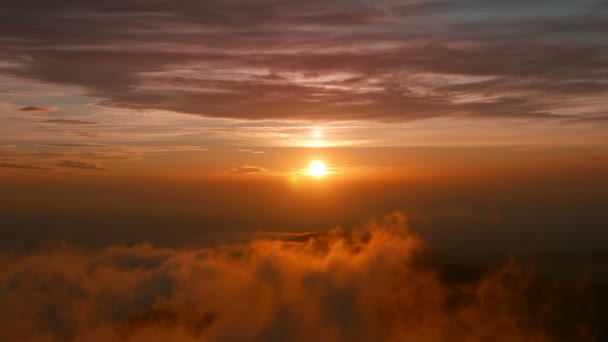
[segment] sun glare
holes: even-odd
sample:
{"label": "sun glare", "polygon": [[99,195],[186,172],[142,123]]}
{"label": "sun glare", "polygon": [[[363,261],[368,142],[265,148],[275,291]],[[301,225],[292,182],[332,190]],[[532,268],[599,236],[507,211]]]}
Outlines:
{"label": "sun glare", "polygon": [[307,170],[307,174],[314,177],[321,177],[327,174],[328,172],[324,162],[320,161],[321,160],[316,160],[311,162]]}

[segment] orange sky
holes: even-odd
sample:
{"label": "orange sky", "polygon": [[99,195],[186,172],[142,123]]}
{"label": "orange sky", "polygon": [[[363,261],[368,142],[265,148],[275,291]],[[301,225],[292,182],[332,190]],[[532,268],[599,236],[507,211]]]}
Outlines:
{"label": "orange sky", "polygon": [[[71,229],[82,223],[119,222],[121,216],[143,226],[145,212],[158,212],[186,227],[202,226],[226,228],[238,222],[243,230],[306,230],[305,225],[292,226],[304,217],[317,229],[385,214],[387,210],[467,212],[457,217],[516,216],[534,206],[546,216],[567,202],[571,192],[577,193],[581,202],[570,203],[585,215],[560,211],[564,227],[573,237],[580,224],[591,230],[604,211],[596,208],[603,198],[596,192],[605,186],[608,148],[605,23],[606,5],[596,0],[543,2],[465,1],[337,1],[330,4],[295,1],[180,1],[171,6],[140,2],[57,1],[52,4],[8,0],[0,4],[0,184],[6,189],[1,195],[7,217],[19,228],[54,219]],[[504,195],[506,202],[489,209],[459,208],[468,196],[473,203]],[[330,173],[314,179],[304,171],[313,160],[322,160]],[[264,208],[280,208],[277,219],[251,216]],[[184,206],[162,197],[162,189],[175,187],[175,200],[188,202]],[[539,192],[540,201],[526,201],[527,191]],[[427,196],[445,198],[418,208]],[[399,197],[411,188],[421,199]],[[258,197],[269,197],[251,208],[247,206]],[[606,242],[585,234],[585,241]],[[161,198],[147,199],[147,190]],[[133,213],[130,203],[142,203]],[[104,198],[98,213],[97,196]],[[473,230],[485,229],[480,220]],[[198,191],[188,195],[188,184]],[[392,195],[390,183],[400,190]]]}

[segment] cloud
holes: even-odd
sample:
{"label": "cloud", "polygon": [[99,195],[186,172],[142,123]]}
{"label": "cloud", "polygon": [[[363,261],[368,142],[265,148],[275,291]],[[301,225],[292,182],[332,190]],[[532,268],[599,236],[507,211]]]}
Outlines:
{"label": "cloud", "polygon": [[93,159],[132,159],[137,157],[137,154],[131,151],[119,151],[112,152],[96,152],[92,151],[74,152],[31,152],[11,153],[6,155],[14,157],[33,158],[42,160],[47,159],[75,158],[77,157]]}
{"label": "cloud", "polygon": [[[282,1],[208,1],[180,0],[169,5],[130,0],[116,4],[86,0],[77,2],[59,1],[50,6],[43,2],[9,0],[1,4],[0,39],[5,40],[3,57],[22,66],[3,70],[14,76],[82,87],[107,106],[134,109],[159,109],[212,117],[228,117],[252,120],[262,119],[351,120],[404,121],[436,117],[450,117],[549,120],[560,120],[560,108],[571,107],[574,114],[598,110],[584,107],[576,100],[603,101],[608,90],[604,81],[608,72],[607,46],[602,42],[608,29],[608,13],[597,3],[534,1],[404,1],[334,1],[330,6],[320,2]],[[37,25],[18,19],[25,17],[33,19]]]}
{"label": "cloud", "polygon": [[604,123],[608,123],[608,115],[606,114],[600,115],[602,114],[598,115],[583,115],[572,118],[568,120],[565,121],[568,122],[576,122],[591,123],[595,123],[599,124]]}
{"label": "cloud", "polygon": [[61,147],[74,147],[93,148],[100,148],[109,147],[110,145],[105,144],[85,143],[52,143],[50,144],[46,144],[46,146]]}
{"label": "cloud", "polygon": [[173,146],[169,145],[164,146],[153,146],[139,147],[135,150],[142,153],[147,153],[170,152],[192,152],[194,151],[199,152],[208,151],[208,149],[200,146],[194,145],[175,145]]}
{"label": "cloud", "polygon": [[[49,168],[41,167],[34,166],[26,164],[19,164],[0,161],[0,168],[12,168],[16,169],[35,170],[39,170],[41,171],[46,170],[50,170]],[[2,159],[7,161],[11,161],[13,159]]]}
{"label": "cloud", "polygon": [[64,119],[53,119],[49,120],[45,120],[40,122],[44,123],[60,125],[91,125],[98,124],[95,122],[78,120]]}
{"label": "cloud", "polygon": [[[354,340],[409,341],[510,341],[591,340],[578,313],[586,301],[574,292],[557,293],[552,286],[539,287],[533,275],[512,265],[470,277],[466,281],[450,279],[438,264],[429,264],[422,242],[408,232],[404,216],[396,213],[349,233],[339,229],[290,240],[261,239],[244,244],[194,250],[157,248],[144,244],[131,247],[111,246],[101,250],[85,250],[63,244],[24,256],[3,258],[0,270],[0,317],[4,324],[3,337],[10,340],[81,341],[127,340],[132,341],[350,341]],[[578,310],[564,311],[560,301],[576,300]],[[467,275],[462,268],[458,274]]]}
{"label": "cloud", "polygon": [[[247,152],[255,154],[262,154],[266,153],[264,151],[260,151],[248,149],[238,149],[235,151],[240,152]],[[234,131],[236,131],[235,129]]]}
{"label": "cloud", "polygon": [[79,137],[92,138],[99,138],[103,137],[97,132],[83,131],[74,131],[73,130],[72,135]]}
{"label": "cloud", "polygon": [[64,160],[55,164],[55,165],[63,167],[71,168],[75,168],[89,170],[108,170],[108,169],[101,167],[97,164],[85,162],[76,161],[68,160]]}
{"label": "cloud", "polygon": [[226,173],[231,174],[241,174],[260,173],[266,172],[270,171],[266,169],[261,167],[253,166],[240,166],[226,171]]}
{"label": "cloud", "polygon": [[34,111],[35,112],[46,112],[50,110],[52,108],[46,107],[28,106],[26,107],[20,108],[19,111],[23,111],[30,112]]}

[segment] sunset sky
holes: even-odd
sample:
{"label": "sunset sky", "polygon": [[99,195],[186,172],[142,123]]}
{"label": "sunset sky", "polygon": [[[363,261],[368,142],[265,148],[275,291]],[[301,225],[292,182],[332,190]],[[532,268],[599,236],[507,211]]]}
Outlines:
{"label": "sunset sky", "polygon": [[[309,261],[295,263],[303,276],[323,262],[297,248],[270,255],[261,239],[272,247],[285,241],[300,241],[337,227],[350,233],[386,215],[397,215],[402,225],[434,253],[482,259],[512,253],[607,253],[608,241],[608,0],[306,0],[121,0],[0,0],[0,245],[1,254],[42,259],[37,251],[55,246],[79,249],[57,256],[56,265],[83,253],[82,270],[124,247],[127,255],[173,260],[178,267],[190,267],[195,257],[182,251],[251,243],[251,250],[273,260],[278,256]],[[346,268],[371,270],[386,241],[382,232],[376,245],[362,238],[365,253],[360,261],[338,261]],[[49,333],[57,339],[113,340],[105,335],[84,335],[76,327],[72,334]],[[341,238],[330,235],[328,244],[343,254]],[[325,341],[349,340],[328,328]],[[226,340],[225,330],[213,330],[210,340]],[[253,332],[242,340],[274,340]],[[12,264],[17,275],[30,258]],[[74,274],[58,265],[57,272],[70,279]],[[10,305],[0,299],[0,319]],[[216,250],[211,254],[238,269]],[[188,277],[181,274],[172,281],[182,284]],[[351,278],[337,274],[329,283]],[[402,340],[400,333],[384,340]],[[233,287],[225,293],[245,293]],[[508,340],[527,337],[527,331]],[[280,265],[280,273],[293,266]],[[0,273],[0,280],[14,276]]]}
{"label": "sunset sky", "polygon": [[[150,190],[160,183],[199,182],[198,204],[184,199],[183,206],[212,206],[201,183],[220,184],[267,181],[280,188],[335,187],[349,180],[348,190],[359,194],[390,192],[391,186],[373,187],[376,182],[420,183],[477,179],[475,187],[503,187],[499,182],[531,182],[535,188],[547,183],[534,177],[559,179],[546,203],[535,202],[536,208],[551,214],[550,201],[563,196],[566,202],[572,195],[565,187],[577,180],[588,185],[578,190],[591,207],[598,205],[597,188],[606,185],[608,158],[608,48],[606,42],[608,3],[601,1],[305,1],[174,1],[169,3],[137,1],[3,1],[0,6],[0,174],[9,187],[20,182],[18,193],[2,192],[8,207],[22,207],[30,220],[56,205],[82,205],[99,197],[83,189],[80,197],[93,197],[85,201],[67,197],[68,204],[52,200],[59,189],[86,187],[102,182],[113,184],[147,182]],[[380,208],[370,214],[385,214],[382,210],[408,210],[409,205],[389,194],[378,203],[351,203],[354,197],[337,198],[329,196],[317,206],[356,205]],[[305,170],[314,159],[324,162],[330,174],[314,183]],[[242,206],[225,202],[231,220],[239,219]],[[526,198],[524,183],[509,189],[513,196]],[[255,229],[290,230],[286,221]],[[278,195],[302,203],[302,195],[278,191]],[[246,187],[233,186],[233,197],[248,196]],[[470,195],[483,202],[485,194],[475,190]],[[39,206],[34,215],[27,212],[34,201]],[[167,202],[165,211],[170,214],[177,204]],[[40,183],[58,190],[38,191]],[[111,195],[119,204],[125,196]],[[195,223],[210,228],[203,218]],[[301,215],[317,216],[313,209]],[[345,224],[336,219],[326,224]],[[119,210],[133,211],[117,204]]]}
{"label": "sunset sky", "polygon": [[183,0],[166,3],[138,1],[5,1],[1,3],[0,43],[0,73],[1,147],[5,168],[27,168],[56,173],[107,168],[117,173],[128,170],[147,173],[161,170],[146,164],[159,159],[161,164],[179,163],[169,168],[175,172],[218,173],[246,163],[273,171],[289,171],[302,166],[283,162],[276,165],[277,157],[249,155],[271,147],[366,147],[431,146],[454,147],[504,146],[605,146],[608,142],[606,20],[608,5],[600,1],[341,1],[203,1]]}

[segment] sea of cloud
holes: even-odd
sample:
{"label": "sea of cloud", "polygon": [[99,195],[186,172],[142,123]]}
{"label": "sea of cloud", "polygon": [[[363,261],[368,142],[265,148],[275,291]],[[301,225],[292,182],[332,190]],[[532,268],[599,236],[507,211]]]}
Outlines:
{"label": "sea of cloud", "polygon": [[[534,274],[512,264],[485,271],[477,277],[464,281],[449,279],[444,272],[449,266],[428,262],[428,252],[421,240],[408,231],[406,217],[400,213],[394,213],[351,231],[339,229],[288,239],[264,238],[245,243],[201,249],[158,248],[147,244],[132,246],[112,246],[94,250],[59,244],[26,255],[2,257],[0,265],[0,316],[2,341],[363,341],[550,341],[563,338],[594,340],[585,323],[566,317],[557,289],[545,283],[539,287]],[[584,287],[568,289],[575,303],[584,303]]]}

